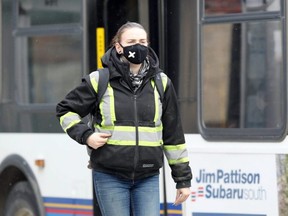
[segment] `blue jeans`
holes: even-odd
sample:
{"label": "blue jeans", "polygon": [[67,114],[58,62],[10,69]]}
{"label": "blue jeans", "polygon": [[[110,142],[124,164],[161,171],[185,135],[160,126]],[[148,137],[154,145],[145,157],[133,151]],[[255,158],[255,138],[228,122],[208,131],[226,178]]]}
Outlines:
{"label": "blue jeans", "polygon": [[154,176],[138,180],[131,180],[122,178],[114,175],[93,171],[94,186],[98,202],[101,210],[102,216],[131,216],[129,215],[138,216],[160,216],[160,208],[159,185],[159,175]]}

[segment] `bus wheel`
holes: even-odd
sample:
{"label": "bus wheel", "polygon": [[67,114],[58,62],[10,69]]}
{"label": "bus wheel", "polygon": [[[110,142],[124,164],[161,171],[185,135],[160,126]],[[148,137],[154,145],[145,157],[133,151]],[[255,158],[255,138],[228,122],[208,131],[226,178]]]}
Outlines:
{"label": "bus wheel", "polygon": [[28,182],[20,182],[15,184],[9,194],[5,205],[4,212],[4,216],[37,216],[37,206],[33,192],[32,188],[31,187]]}

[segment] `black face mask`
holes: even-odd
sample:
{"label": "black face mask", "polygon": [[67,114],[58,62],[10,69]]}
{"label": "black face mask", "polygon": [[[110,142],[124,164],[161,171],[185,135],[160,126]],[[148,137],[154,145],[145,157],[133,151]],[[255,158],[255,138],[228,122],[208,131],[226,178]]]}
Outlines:
{"label": "black face mask", "polygon": [[148,54],[148,47],[140,44],[137,44],[129,46],[123,47],[120,43],[120,45],[123,49],[123,54],[129,62],[133,63],[134,64],[141,64],[146,58]]}

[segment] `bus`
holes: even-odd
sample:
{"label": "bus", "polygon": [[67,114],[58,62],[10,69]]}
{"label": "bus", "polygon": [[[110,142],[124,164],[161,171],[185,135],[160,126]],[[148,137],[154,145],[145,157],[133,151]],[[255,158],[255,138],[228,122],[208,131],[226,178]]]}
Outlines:
{"label": "bus", "polygon": [[0,0],[0,197],[0,216],[81,216],[86,215],[101,216],[93,190],[91,170],[87,168],[89,159],[86,148],[78,144],[63,132],[55,115],[56,104],[73,88],[80,83],[82,77],[102,67],[100,60],[116,31],[120,26],[128,21],[135,21],[140,23],[147,29],[151,46],[159,56],[161,68],[171,79],[176,89],[193,176],[190,198],[180,206],[173,205],[176,189],[170,175],[170,169],[166,160],[160,176],[160,216],[288,216],[288,173],[287,104],[287,7],[286,0],[150,0]]}

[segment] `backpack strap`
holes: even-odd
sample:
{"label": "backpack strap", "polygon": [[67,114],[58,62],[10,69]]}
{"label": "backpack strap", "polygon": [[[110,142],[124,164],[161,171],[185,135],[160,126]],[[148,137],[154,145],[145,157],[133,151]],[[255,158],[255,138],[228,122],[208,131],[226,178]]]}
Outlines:
{"label": "backpack strap", "polygon": [[98,87],[97,102],[98,102],[97,107],[100,102],[100,101],[104,94],[108,86],[109,78],[109,72],[108,68],[101,68],[103,69],[98,69],[99,75]]}
{"label": "backpack strap", "polygon": [[94,107],[88,117],[88,126],[94,130],[94,126],[95,116],[94,117],[95,112],[98,108],[100,102],[108,86],[110,74],[109,73],[109,69],[107,68],[101,68],[103,69],[98,69],[97,71],[99,75],[97,86],[97,102],[94,106]]}

